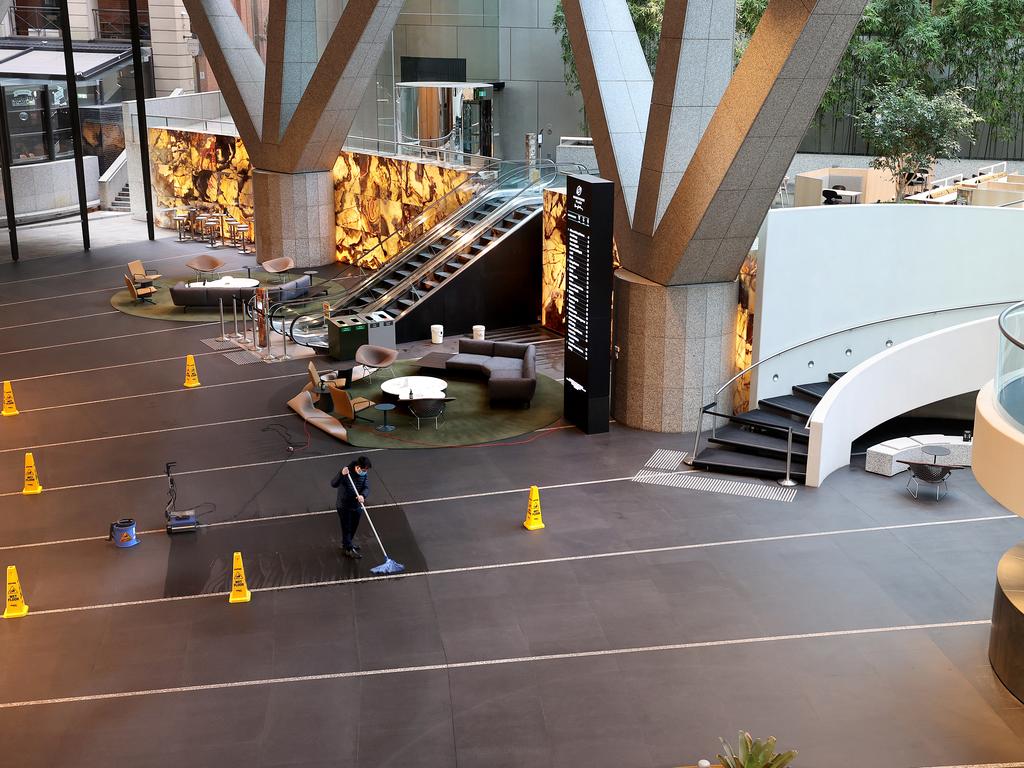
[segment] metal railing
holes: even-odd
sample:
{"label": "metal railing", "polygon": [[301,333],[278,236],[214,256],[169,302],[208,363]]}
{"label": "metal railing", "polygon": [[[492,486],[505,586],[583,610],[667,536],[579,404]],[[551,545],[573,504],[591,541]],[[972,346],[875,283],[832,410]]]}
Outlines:
{"label": "metal railing", "polygon": [[17,36],[57,38],[61,37],[58,7],[24,6],[13,4],[8,9],[7,23],[11,34]]}
{"label": "metal railing", "polygon": [[[692,454],[684,460],[691,467],[700,451],[700,444],[705,414],[712,417],[711,440],[717,436],[717,419],[733,419],[735,414],[717,411],[719,400],[723,392],[740,379],[766,363],[796,350],[831,338],[867,328],[897,321],[958,311],[965,311],[990,307],[1003,306],[1009,302],[1002,301],[925,311],[886,318],[827,333],[793,345],[760,360],[747,367],[732,377],[715,392],[713,402],[701,406]],[[1000,327],[1005,338],[1015,344],[1020,351],[1019,378],[1024,377],[1024,343],[1018,340],[1024,338],[1024,301],[1005,310],[1000,316]],[[792,448],[794,427],[777,427],[759,424],[757,428],[787,433],[786,477],[780,484],[791,485]],[[1018,307],[1020,311],[1019,333],[1016,338],[1003,329],[1003,318]],[[802,428],[809,429],[811,416],[808,416]],[[1024,410],[1022,410],[1020,423],[1024,426]]]}
{"label": "metal railing", "polygon": [[[129,11],[125,9],[105,9],[97,8],[93,10],[96,39],[125,41],[131,39],[131,28]],[[151,35],[150,19],[148,10],[139,9],[139,34],[142,39],[150,39]]]}
{"label": "metal railing", "polygon": [[1001,337],[997,357],[997,367],[994,385],[997,401],[1005,412],[1016,424],[1019,428],[1024,429],[1024,302],[1020,302],[1005,309],[998,318],[998,323]]}

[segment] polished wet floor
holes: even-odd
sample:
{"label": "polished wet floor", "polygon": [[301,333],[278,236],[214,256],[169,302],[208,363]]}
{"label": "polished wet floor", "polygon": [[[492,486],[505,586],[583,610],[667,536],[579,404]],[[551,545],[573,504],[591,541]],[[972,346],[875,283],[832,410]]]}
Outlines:
{"label": "polished wet floor", "polygon": [[[491,447],[373,452],[371,511],[393,556],[409,566],[402,578],[374,579],[369,569],[382,559],[364,522],[359,535],[364,560],[342,558],[329,478],[354,450],[304,429],[283,402],[302,385],[306,361],[238,366],[202,344],[218,328],[149,321],[110,311],[124,262],[138,256],[173,276],[196,248],[164,241],[0,266],[0,378],[13,380],[21,415],[0,422],[0,564],[17,564],[32,613],[0,624],[0,766],[567,766],[672,766],[694,764],[742,727],[802,752],[796,766],[942,766],[1024,761],[1024,709],[996,680],[985,659],[996,561],[1024,532],[1023,524],[989,499],[968,473],[958,473],[942,503],[910,499],[900,478],[884,479],[851,467],[785,503],[632,482],[657,449],[687,450],[686,439],[619,428],[599,437],[559,428]],[[198,506],[204,527],[196,534],[168,538],[162,531],[166,461],[178,461],[179,506]],[[231,553],[244,554],[252,602],[230,606],[226,599]],[[105,538],[110,520],[136,517],[142,544],[118,551]],[[20,495],[23,451],[33,450],[45,491],[35,498]],[[539,485],[546,529],[531,534],[522,528],[529,485]],[[184,355],[196,353],[203,387],[183,390]]]}

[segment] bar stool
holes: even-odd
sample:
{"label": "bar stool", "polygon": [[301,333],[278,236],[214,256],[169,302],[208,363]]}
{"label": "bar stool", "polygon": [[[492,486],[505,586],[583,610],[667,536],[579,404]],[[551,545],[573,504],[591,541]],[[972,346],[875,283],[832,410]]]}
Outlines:
{"label": "bar stool", "polygon": [[176,211],[172,217],[176,227],[178,236],[178,242],[183,242],[191,238],[191,234],[186,238],[185,233],[188,220],[188,214],[179,212]]}
{"label": "bar stool", "polygon": [[221,226],[219,218],[211,214],[206,220],[205,225],[206,235],[208,239],[207,247],[211,249],[216,249],[218,246],[217,239]]}
{"label": "bar stool", "polygon": [[207,215],[197,211],[193,217],[191,227],[194,241],[201,242],[205,239],[205,226],[208,219]]}
{"label": "bar stool", "polygon": [[240,223],[235,227],[240,245],[237,252],[244,254],[249,253],[246,246],[250,225],[245,223]]}
{"label": "bar stool", "polygon": [[226,226],[226,232],[222,244],[226,246],[236,247],[236,228],[238,224],[238,221],[232,217],[228,216],[224,219]]}

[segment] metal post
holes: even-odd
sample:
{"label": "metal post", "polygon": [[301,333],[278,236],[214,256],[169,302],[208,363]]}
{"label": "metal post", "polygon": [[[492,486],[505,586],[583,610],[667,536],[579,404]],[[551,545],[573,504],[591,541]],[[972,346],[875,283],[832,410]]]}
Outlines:
{"label": "metal post", "polygon": [[687,465],[692,466],[697,456],[699,449],[699,444],[702,427],[703,419],[705,412],[702,406],[699,418],[698,425],[695,435],[694,442],[694,446],[692,454],[689,458],[684,460]]}
{"label": "metal post", "polygon": [[782,480],[778,481],[781,486],[790,487],[797,485],[797,484],[791,477],[792,441],[793,443],[793,429],[788,427],[787,442],[786,469],[786,477]]}
{"label": "metal post", "polygon": [[131,33],[132,56],[136,97],[138,125],[138,140],[140,148],[143,193],[146,210],[148,237],[151,241],[155,239],[154,218],[149,160],[148,131],[145,102],[145,85],[141,46],[138,0],[129,0],[129,17]]}
{"label": "metal post", "polygon": [[281,361],[286,361],[292,359],[288,352],[288,332],[285,326],[285,321],[283,317],[281,323],[281,333],[283,341],[283,354],[277,358]]}
{"label": "metal post", "polygon": [[222,342],[227,341],[228,339],[225,329],[224,312],[224,306],[223,299],[222,296],[219,300],[220,325],[221,331],[221,335],[215,340]]}
{"label": "metal post", "polygon": [[244,338],[243,334],[239,333],[238,326],[238,318],[237,301],[235,297],[232,297],[234,332],[231,337],[236,340],[239,340]]}
{"label": "metal post", "polygon": [[0,160],[6,213],[12,260],[18,262],[19,254],[11,165],[11,154],[8,131],[6,90],[0,86]]}
{"label": "metal post", "polygon": [[84,163],[84,155],[82,139],[82,129],[79,111],[74,55],[68,3],[62,2],[58,4],[66,82],[66,91],[71,122],[79,206],[84,251],[90,250],[90,237],[88,217],[88,203],[85,186]]}

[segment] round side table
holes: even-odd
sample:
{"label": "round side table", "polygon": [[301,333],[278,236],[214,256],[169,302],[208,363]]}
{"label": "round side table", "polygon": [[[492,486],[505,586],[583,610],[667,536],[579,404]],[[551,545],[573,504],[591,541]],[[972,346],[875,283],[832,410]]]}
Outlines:
{"label": "round side table", "polygon": [[383,412],[384,416],[384,423],[375,427],[376,431],[385,432],[393,432],[397,427],[388,423],[388,415],[390,411],[394,410],[396,406],[392,403],[378,403],[373,407],[377,410]]}

